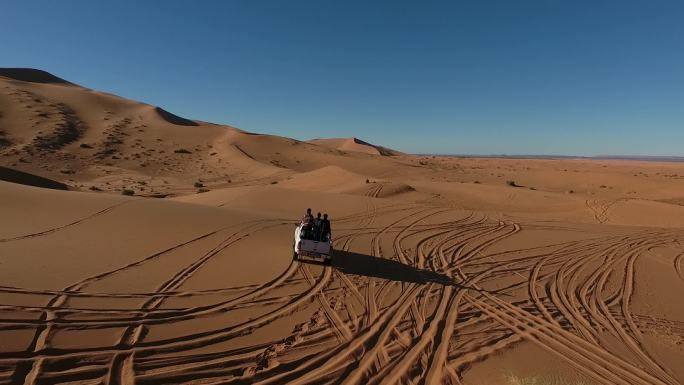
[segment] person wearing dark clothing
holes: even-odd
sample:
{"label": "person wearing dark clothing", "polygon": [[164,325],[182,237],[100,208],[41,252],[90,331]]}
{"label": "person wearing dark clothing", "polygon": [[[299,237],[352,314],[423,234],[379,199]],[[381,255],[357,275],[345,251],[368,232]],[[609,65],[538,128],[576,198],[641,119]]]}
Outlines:
{"label": "person wearing dark clothing", "polygon": [[324,241],[329,241],[330,237],[331,229],[330,221],[328,219],[328,214],[326,213],[321,221],[320,230],[321,237],[320,239]]}
{"label": "person wearing dark clothing", "polygon": [[313,239],[317,241],[321,241],[321,221],[322,223],[321,212],[317,213],[317,217],[313,220],[313,227],[312,225],[313,233]]}
{"label": "person wearing dark clothing", "polygon": [[311,213],[311,208],[308,208],[305,215],[302,219],[301,223],[302,229],[302,237],[305,239],[309,239],[311,238],[312,228],[314,221],[313,215]]}

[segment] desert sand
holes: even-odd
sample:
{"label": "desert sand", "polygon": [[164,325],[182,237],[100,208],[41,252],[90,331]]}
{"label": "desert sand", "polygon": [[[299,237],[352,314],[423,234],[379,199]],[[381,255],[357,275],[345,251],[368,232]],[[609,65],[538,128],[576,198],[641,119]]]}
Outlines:
{"label": "desert sand", "polygon": [[[301,141],[183,118],[157,107],[91,90],[38,70],[2,69],[0,77],[0,384],[336,383],[351,384],[682,384],[684,373],[684,163],[627,160],[475,158],[409,155],[354,138]],[[308,207],[331,215],[335,250],[331,266],[292,259],[293,228]]]}

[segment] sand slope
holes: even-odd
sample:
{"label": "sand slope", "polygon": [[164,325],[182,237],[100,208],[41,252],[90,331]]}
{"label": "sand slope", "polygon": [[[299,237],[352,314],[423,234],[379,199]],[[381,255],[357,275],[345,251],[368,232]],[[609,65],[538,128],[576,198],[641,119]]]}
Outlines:
{"label": "sand slope", "polygon": [[282,187],[305,191],[312,191],[361,195],[378,198],[379,197],[387,197],[406,192],[415,191],[412,187],[406,184],[384,180],[380,180],[348,171],[338,166],[327,166],[311,171],[296,174],[279,184]]}
{"label": "sand slope", "polygon": [[[633,383],[636,377],[652,383],[677,383],[683,376],[674,362],[682,356],[678,297],[660,294],[683,289],[681,231],[592,224],[550,224],[531,220],[503,221],[469,210],[326,192],[298,191],[284,187],[241,187],[188,196],[185,200],[199,205],[163,200],[42,189],[3,182],[0,186],[3,201],[12,200],[11,220],[0,227],[1,282],[0,293],[4,313],[0,378],[50,379],[55,382],[96,380],[180,382],[209,378],[225,381],[324,382],[336,379],[447,381],[504,383],[511,370],[518,376],[559,375],[602,383]],[[290,260],[291,226],[306,205],[332,212],[337,255],[331,267]],[[385,363],[379,369],[371,363],[385,354]],[[658,308],[648,304],[658,295]],[[31,275],[16,274],[30,269]]]}

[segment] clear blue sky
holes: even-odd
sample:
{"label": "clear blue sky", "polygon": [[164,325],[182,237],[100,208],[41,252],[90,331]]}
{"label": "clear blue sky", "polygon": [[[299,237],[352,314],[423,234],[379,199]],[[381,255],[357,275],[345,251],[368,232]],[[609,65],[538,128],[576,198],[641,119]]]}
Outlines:
{"label": "clear blue sky", "polygon": [[0,67],[37,67],[88,87],[155,104],[186,117],[233,125],[247,130],[299,138],[354,136],[409,152],[484,154],[567,154],[684,155],[684,1],[331,1],[327,0],[125,1],[4,1],[0,13]]}

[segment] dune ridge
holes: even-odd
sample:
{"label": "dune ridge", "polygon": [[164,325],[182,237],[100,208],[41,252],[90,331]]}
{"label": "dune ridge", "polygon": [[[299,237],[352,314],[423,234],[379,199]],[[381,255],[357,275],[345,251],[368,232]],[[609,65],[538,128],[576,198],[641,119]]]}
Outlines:
{"label": "dune ridge", "polygon": [[364,153],[373,155],[392,156],[402,155],[402,153],[398,151],[384,147],[371,144],[355,137],[350,138],[332,138],[314,139],[307,141],[310,143],[332,148],[342,151]]}
{"label": "dune ridge", "polygon": [[163,119],[167,122],[172,124],[184,126],[199,126],[200,124],[194,121],[187,119],[181,117],[173,114],[159,107],[156,107],[155,110],[161,117]]}
{"label": "dune ridge", "polygon": [[70,85],[74,84],[43,70],[28,68],[0,68],[0,76],[16,80],[35,83],[50,83]]}

